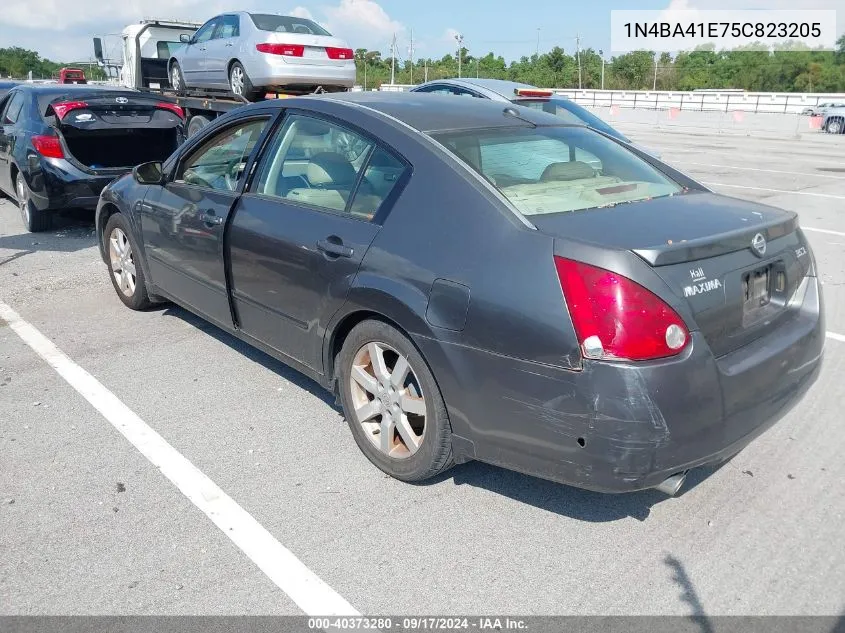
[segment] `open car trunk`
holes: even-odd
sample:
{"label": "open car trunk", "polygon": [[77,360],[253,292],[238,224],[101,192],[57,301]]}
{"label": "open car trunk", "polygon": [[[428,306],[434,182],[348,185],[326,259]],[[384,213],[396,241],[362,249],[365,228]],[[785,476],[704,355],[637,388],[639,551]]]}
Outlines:
{"label": "open car trunk", "polygon": [[163,161],[178,148],[184,138],[184,118],[181,108],[156,96],[128,91],[97,90],[90,92],[75,91],[57,98],[53,94],[50,102],[44,105],[45,119],[54,126],[63,138],[69,160],[90,171],[124,171],[147,161]]}

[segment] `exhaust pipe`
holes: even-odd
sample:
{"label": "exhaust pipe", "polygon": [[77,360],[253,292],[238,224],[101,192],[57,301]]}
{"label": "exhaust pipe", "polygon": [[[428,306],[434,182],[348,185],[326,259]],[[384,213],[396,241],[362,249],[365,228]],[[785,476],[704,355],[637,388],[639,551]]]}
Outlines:
{"label": "exhaust pipe", "polygon": [[683,485],[685,481],[688,471],[674,474],[655,487],[655,489],[670,496],[675,496]]}

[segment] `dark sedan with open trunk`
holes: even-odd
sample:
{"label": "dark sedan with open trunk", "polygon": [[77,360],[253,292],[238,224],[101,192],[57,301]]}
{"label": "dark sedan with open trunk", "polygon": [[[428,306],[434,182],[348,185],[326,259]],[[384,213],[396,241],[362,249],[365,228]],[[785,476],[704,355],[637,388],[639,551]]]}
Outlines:
{"label": "dark sedan with open trunk", "polygon": [[21,84],[13,88],[0,102],[0,189],[17,200],[23,221],[30,232],[50,229],[54,212],[67,207],[95,208],[101,191],[106,184],[141,162],[166,159],[183,140],[184,115],[178,106],[151,95],[128,91],[69,85],[35,85]]}
{"label": "dark sedan with open trunk", "polygon": [[134,310],[169,299],[310,376],[338,395],[357,445],[376,466],[405,482],[427,479],[456,463],[476,459],[561,482],[601,491],[617,492],[656,487],[674,495],[689,468],[730,458],[798,403],[820,372],[824,338],[821,291],[812,254],[794,213],[717,195],[669,167],[601,133],[533,109],[489,101],[414,94],[352,93],[254,104],[224,116],[190,140],[163,164],[146,164],[104,189],[96,216],[101,250],[118,297]]}

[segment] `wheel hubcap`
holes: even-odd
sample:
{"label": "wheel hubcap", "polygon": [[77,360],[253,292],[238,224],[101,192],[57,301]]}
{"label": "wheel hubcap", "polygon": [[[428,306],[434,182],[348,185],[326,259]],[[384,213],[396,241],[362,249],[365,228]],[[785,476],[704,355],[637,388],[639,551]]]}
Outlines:
{"label": "wheel hubcap", "polygon": [[174,88],[179,88],[181,84],[181,76],[178,68],[174,67],[171,72],[171,82]]}
{"label": "wheel hubcap", "polygon": [[842,125],[838,122],[834,122],[829,125],[829,129],[830,129],[832,133],[837,134],[839,133],[841,126]]}
{"label": "wheel hubcap", "polygon": [[19,206],[28,225],[30,221],[30,209],[27,192],[25,185],[22,178],[18,177],[17,184],[17,195]]}
{"label": "wheel hubcap", "polygon": [[243,93],[244,81],[243,70],[242,72],[241,68],[236,66],[232,69],[231,78],[231,87],[234,94],[240,95]]}
{"label": "wheel hubcap", "polygon": [[360,349],[354,356],[349,384],[356,422],[361,425],[368,439],[380,452],[397,459],[408,458],[419,450],[424,437],[426,417],[426,406],[420,383],[407,358],[385,343],[371,342]]}
{"label": "wheel hubcap", "polygon": [[130,297],[134,294],[136,286],[136,269],[130,243],[125,233],[119,228],[115,228],[110,235],[109,244],[109,252],[111,268],[117,286],[125,296]]}

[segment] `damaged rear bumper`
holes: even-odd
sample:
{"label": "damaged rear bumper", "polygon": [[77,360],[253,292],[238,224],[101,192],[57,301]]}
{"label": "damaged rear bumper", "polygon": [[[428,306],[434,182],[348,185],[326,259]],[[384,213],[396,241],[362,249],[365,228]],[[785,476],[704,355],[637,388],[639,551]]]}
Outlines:
{"label": "damaged rear bumper", "polygon": [[820,289],[816,278],[807,278],[803,305],[779,330],[716,360],[701,335],[693,332],[691,345],[677,358],[646,363],[613,363],[585,361],[583,372],[569,371],[470,350],[446,348],[451,366],[463,367],[453,382],[442,387],[454,428],[454,445],[457,462],[476,459],[550,480],[602,492],[623,492],[655,487],[672,475],[701,465],[722,461],[736,454],[798,404],[820,372],[825,338]]}
{"label": "damaged rear bumper", "polygon": [[116,172],[103,175],[88,173],[78,168],[65,159],[42,159],[39,168],[32,171],[30,177],[31,199],[40,211],[56,210],[71,208],[95,209],[101,192],[111,181],[120,176],[122,172]]}

